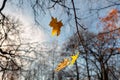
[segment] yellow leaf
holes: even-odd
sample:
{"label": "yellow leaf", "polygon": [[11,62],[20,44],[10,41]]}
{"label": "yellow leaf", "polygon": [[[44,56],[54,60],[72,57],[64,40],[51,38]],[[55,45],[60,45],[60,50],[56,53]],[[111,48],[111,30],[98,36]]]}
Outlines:
{"label": "yellow leaf", "polygon": [[70,65],[73,65],[77,59],[79,55],[79,51],[77,54],[76,52],[76,55],[71,56],[72,60],[71,59]]}
{"label": "yellow leaf", "polygon": [[51,25],[49,26],[53,28],[52,33],[53,37],[55,35],[59,36],[61,27],[63,26],[63,23],[61,21],[57,21],[57,18],[52,17],[52,18],[49,25]]}
{"label": "yellow leaf", "polygon": [[61,70],[67,66],[69,65],[70,61],[69,59],[65,58],[63,61],[58,64],[55,70],[57,72]]}

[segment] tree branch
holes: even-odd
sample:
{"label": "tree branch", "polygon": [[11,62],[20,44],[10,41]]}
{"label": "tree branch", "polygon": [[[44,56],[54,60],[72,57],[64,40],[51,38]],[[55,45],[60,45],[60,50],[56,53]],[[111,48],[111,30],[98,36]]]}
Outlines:
{"label": "tree branch", "polygon": [[2,5],[0,9],[0,14],[4,8],[6,4],[7,0],[4,0]]}

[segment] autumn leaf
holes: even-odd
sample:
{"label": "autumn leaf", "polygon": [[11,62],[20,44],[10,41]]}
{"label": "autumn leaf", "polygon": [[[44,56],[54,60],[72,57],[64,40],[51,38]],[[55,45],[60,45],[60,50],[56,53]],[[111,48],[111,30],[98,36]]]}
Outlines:
{"label": "autumn leaf", "polygon": [[[108,12],[108,14],[105,16],[106,17],[100,18],[101,24],[103,30],[102,31],[100,34],[98,34],[97,39],[99,39],[100,41],[103,41],[104,40],[105,42],[108,42],[110,38],[111,39],[114,36],[115,38],[116,36],[114,34],[116,34],[117,33],[120,34],[118,29],[119,29],[119,26],[116,23],[118,23],[119,20],[118,18],[119,18],[119,11],[117,9],[112,9]],[[102,33],[102,34],[101,34]]]}
{"label": "autumn leaf", "polygon": [[118,16],[118,10],[116,9],[112,9],[106,17],[101,19],[101,21],[105,22],[110,21],[112,21],[117,20]]}
{"label": "autumn leaf", "polygon": [[71,59],[70,65],[73,65],[77,59],[79,55],[79,52],[77,52],[76,55],[71,56],[72,60]]}
{"label": "autumn leaf", "polygon": [[70,57],[73,59],[69,60],[70,59],[66,58],[61,62],[58,64],[55,70],[55,72],[57,72],[63,69],[69,65],[73,65],[77,59],[79,55],[79,51],[78,53],[75,53],[77,54]]}
{"label": "autumn leaf", "polygon": [[49,26],[50,24],[50,27],[54,28],[52,30],[52,35],[54,36],[55,35],[59,36],[61,27],[63,26],[63,23],[61,21],[57,21],[57,18],[52,17],[52,21],[51,19]]}
{"label": "autumn leaf", "polygon": [[58,64],[55,70],[57,72],[63,69],[69,65],[70,61],[68,58],[65,58],[63,61]]}

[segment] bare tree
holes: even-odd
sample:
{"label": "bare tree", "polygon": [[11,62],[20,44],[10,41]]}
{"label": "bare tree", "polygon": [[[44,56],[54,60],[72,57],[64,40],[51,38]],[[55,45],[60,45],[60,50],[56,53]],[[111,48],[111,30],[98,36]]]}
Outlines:
{"label": "bare tree", "polygon": [[[83,62],[86,61],[86,58],[88,59],[89,66],[88,67],[89,67],[88,71],[89,69],[91,79],[100,80],[106,80],[113,79],[117,80],[120,79],[116,76],[120,75],[118,70],[117,70],[119,67],[119,65],[117,65],[118,62],[116,62],[120,60],[116,58],[118,57],[116,56],[120,56],[119,53],[119,48],[116,48],[116,45],[120,45],[119,44],[116,38],[108,38],[107,41],[109,42],[106,42],[106,39],[102,39],[102,41],[97,38],[97,35],[89,32],[84,33],[83,31],[82,33],[82,37],[84,37],[84,44],[86,45],[87,53],[84,51],[84,48],[82,48],[81,44],[77,44],[79,43],[77,40],[78,36],[74,37],[76,36],[71,37],[71,38],[68,42],[67,47],[66,45],[66,50],[70,51],[71,50],[74,48],[70,46],[76,45],[74,46],[79,46],[75,49],[78,50],[79,50],[81,55],[80,56],[81,59],[79,59],[78,59],[77,63],[78,61],[78,66],[82,66],[86,67],[87,70],[87,66],[85,66],[86,64],[79,61],[82,60]],[[81,69],[80,72],[84,74],[84,78],[87,77],[87,78],[89,77],[85,76],[86,75],[85,70],[84,68],[83,72]],[[78,76],[83,77],[83,75],[81,74]],[[110,34],[108,33],[107,33],[106,36]],[[86,57],[86,54],[88,54],[88,56]],[[111,64],[115,64],[116,65],[113,65]],[[115,37],[114,35],[113,37]],[[111,74],[111,78],[110,76]],[[111,46],[113,47],[110,47]]]}
{"label": "bare tree", "polygon": [[[113,56],[118,56],[119,52],[118,48],[116,48],[116,45],[118,42],[114,35],[110,38],[106,36],[110,36],[109,32],[104,36],[105,38],[101,40],[100,37],[102,34],[97,35],[95,34],[89,33],[85,33],[81,30],[86,30],[86,27],[81,24],[82,18],[76,13],[80,13],[80,8],[77,8],[74,0],[32,0],[28,0],[28,4],[31,6],[31,10],[33,11],[35,22],[38,24],[40,24],[39,19],[41,19],[37,16],[40,16],[41,13],[46,14],[46,9],[48,12],[48,10],[56,8],[56,6],[59,6],[65,10],[65,13],[63,14],[67,14],[68,18],[70,16],[75,19],[71,19],[74,23],[73,25],[76,30],[75,37],[72,37],[68,43],[72,43],[65,48],[69,49],[73,54],[75,51],[75,50],[79,50],[81,52],[81,56],[83,60],[84,58],[85,64],[83,64],[86,70],[84,78],[88,77],[86,78],[89,80],[97,76],[97,79],[102,80],[107,80],[110,78],[107,76],[112,75],[112,79],[118,79],[117,77],[119,74],[119,70],[117,73],[117,69],[119,65],[111,67],[111,60],[117,62]],[[15,56],[22,58],[23,56],[18,55],[17,53],[21,53],[22,51],[25,53],[26,53],[32,52],[36,54],[39,52],[38,51],[33,49],[36,49],[30,46],[32,45],[25,44],[28,45],[29,49],[22,50],[21,47],[22,44],[21,44],[19,36],[19,31],[16,23],[12,22],[8,17],[4,15],[2,11],[3,11],[8,1],[7,0],[3,0],[2,7],[1,5],[0,12],[0,50],[2,59],[5,58],[5,64],[1,63],[1,71],[3,71],[3,78],[7,77],[6,76],[7,70],[19,70],[22,68],[14,61],[16,60],[13,60]],[[87,2],[90,2],[91,7],[86,10],[90,11],[91,13],[94,12],[99,18],[99,13],[101,10],[108,9],[112,7],[119,7],[120,3],[120,1],[104,0],[99,1],[98,3],[104,2],[108,3],[107,5],[99,7],[96,6],[93,10],[94,5],[93,4],[95,0],[91,1],[91,0]],[[39,69],[37,70],[41,69],[37,67],[37,69],[29,70],[28,69],[28,73],[31,75],[27,75],[26,79],[33,79],[36,77],[37,77],[38,80],[38,76],[39,72],[36,76],[37,71],[35,70]],[[79,70],[80,65],[77,61],[75,64],[75,65],[77,80],[79,80],[80,76],[81,76]],[[25,0],[18,0],[19,2],[17,3],[21,6],[24,4],[26,4]],[[55,77],[55,74],[52,68],[52,79],[56,78]],[[53,56],[53,69],[55,64],[54,55]],[[13,79],[12,75],[16,75],[18,73],[13,74],[12,72],[11,74],[11,79]],[[58,74],[58,75],[61,79],[60,75],[62,74]],[[15,37],[17,37],[16,39],[12,39]],[[109,46],[112,46],[112,48],[109,48]],[[40,65],[44,65],[40,63],[38,66]],[[115,35],[119,35],[117,34],[112,34]],[[110,69],[114,69],[114,71],[112,70]],[[32,73],[33,70],[34,73]],[[42,74],[44,73],[42,72],[41,72]],[[30,76],[33,75],[35,76]],[[77,33],[77,37],[76,35]],[[93,68],[94,66],[94,70]]]}

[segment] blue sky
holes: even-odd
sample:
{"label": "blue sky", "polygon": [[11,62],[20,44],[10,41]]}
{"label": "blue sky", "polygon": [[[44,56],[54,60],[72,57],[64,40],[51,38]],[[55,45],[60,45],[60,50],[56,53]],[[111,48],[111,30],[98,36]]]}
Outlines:
{"label": "blue sky", "polygon": [[[34,42],[38,41],[42,41],[51,42],[58,41],[59,43],[63,42],[63,40],[67,37],[65,36],[69,35],[69,31],[68,33],[66,30],[63,29],[68,27],[63,26],[62,30],[61,31],[61,35],[59,37],[53,36],[51,34],[51,30],[52,30],[49,25],[50,20],[51,20],[51,15],[49,13],[49,11],[46,12],[46,15],[41,16],[37,16],[40,17],[40,23],[41,21],[40,25],[34,25],[35,21],[34,23],[34,19],[32,11],[30,7],[30,5],[22,5],[26,8],[24,9],[16,7],[16,5],[10,5],[13,4],[12,1],[11,3],[7,3],[5,8],[3,12],[7,15],[11,15],[14,19],[19,19],[22,23],[23,24],[22,28],[24,29],[21,29],[25,31],[24,34],[21,35],[25,38],[35,39],[30,41],[34,41],[32,42],[36,41]],[[58,15],[54,14],[53,16],[57,17],[60,21],[61,20],[63,20],[59,18],[58,17]],[[62,33],[67,32],[67,34],[65,35]],[[51,14],[52,14],[54,13],[51,12]]]}
{"label": "blue sky", "polygon": [[[17,2],[18,0],[12,0],[13,2],[9,1],[10,2],[7,2],[6,6],[3,11],[6,15],[9,15],[15,19],[19,19],[22,22],[23,26],[22,25],[20,30],[21,32],[20,36],[21,35],[23,43],[42,42],[40,43],[44,42],[47,43],[47,46],[48,47],[52,45],[52,48],[53,46],[55,50],[61,50],[61,47],[58,49],[57,48],[55,43],[57,43],[63,47],[62,43],[63,43],[67,40],[68,40],[70,36],[72,36],[73,33],[76,32],[75,24],[74,19],[73,10],[69,11],[71,12],[71,15],[69,16],[66,14],[64,9],[59,6],[54,6],[56,7],[48,10],[46,10],[46,14],[41,14],[38,16],[36,17],[39,19],[40,25],[35,25],[34,22],[34,16],[31,9],[29,4],[26,2],[30,0],[24,0],[22,1],[26,1],[24,5],[20,8],[16,7],[20,5],[16,4]],[[96,26],[99,21],[98,17],[102,17],[106,16],[109,11],[110,10],[114,8],[120,9],[118,8],[120,7],[112,7],[102,10],[101,10],[98,12],[94,11],[90,11],[89,8],[95,9],[96,8],[100,8],[105,6],[109,3],[104,0],[74,0],[75,2],[75,6],[81,9],[77,10],[77,16],[78,16],[82,19],[79,22],[87,27],[89,30],[90,31],[97,33],[100,30],[97,30]],[[51,20],[51,16],[56,17],[57,17],[58,20],[62,20],[64,26],[61,28],[61,32],[60,36],[52,36],[51,33],[52,29],[49,25],[49,23]],[[42,53],[44,54],[42,55],[49,56],[45,58],[45,60],[49,61],[53,61],[50,59],[53,58],[53,57],[49,55],[54,54],[57,56],[61,54],[58,53],[50,52],[47,54]],[[36,64],[39,63],[40,57],[41,56],[37,56],[37,59],[34,61],[38,61],[36,62],[37,63],[32,65],[36,67],[38,66]],[[68,6],[73,7],[70,5],[72,4],[68,2],[67,5]],[[1,7],[1,2],[4,0],[0,0],[0,5]],[[95,1],[91,3],[88,2],[91,1]],[[54,57],[57,58],[60,60],[58,57]],[[85,62],[81,60],[83,63]],[[66,0],[69,1],[71,0]],[[50,57],[49,59],[47,58]],[[58,63],[57,61],[56,64]],[[118,0],[114,0],[116,1]],[[15,2],[13,1],[17,1]],[[52,43],[50,44],[48,43]],[[51,63],[52,65],[52,62]]]}
{"label": "blue sky", "polygon": [[[12,1],[7,3],[5,8],[4,11],[7,15],[11,15],[17,19],[17,18],[21,20],[24,26],[23,27],[25,31],[24,36],[31,39],[34,39],[30,41],[43,41],[52,42],[56,41],[60,44],[64,43],[64,41],[65,41],[76,31],[75,26],[73,13],[72,9],[70,12],[73,14],[71,16],[67,16],[66,12],[65,14],[65,9],[59,6],[55,6],[55,7],[48,10],[44,10],[46,11],[46,14],[41,14],[38,16],[39,22],[40,20],[40,25],[34,25],[34,17],[31,9],[29,4],[25,0],[25,4],[20,8],[16,7],[20,5],[16,4],[18,2],[14,2],[14,0]],[[99,0],[94,0],[94,2],[92,2],[92,7],[88,0],[75,0],[75,4],[76,8],[80,8],[81,9],[77,10],[77,16],[78,16],[83,19],[79,21],[81,22],[80,23],[85,25],[89,30],[93,32],[97,32],[97,30],[96,26],[99,21],[98,16],[99,13],[99,17],[104,17],[105,15],[110,9],[115,8],[120,8],[118,7],[110,7],[110,8],[99,11],[98,14],[94,11],[90,12],[89,8],[93,8],[91,9],[103,7],[108,4],[110,4],[106,1],[102,0],[98,1]],[[52,28],[50,28],[49,23],[51,19],[51,16],[56,17],[57,17],[58,20],[62,20],[64,26],[61,28],[61,32],[60,36],[56,37],[57,36],[51,36],[51,34]],[[72,7],[70,2],[68,2],[67,5],[68,6]],[[11,5],[11,4],[15,4],[16,5]],[[0,0],[1,3],[2,0]]]}

